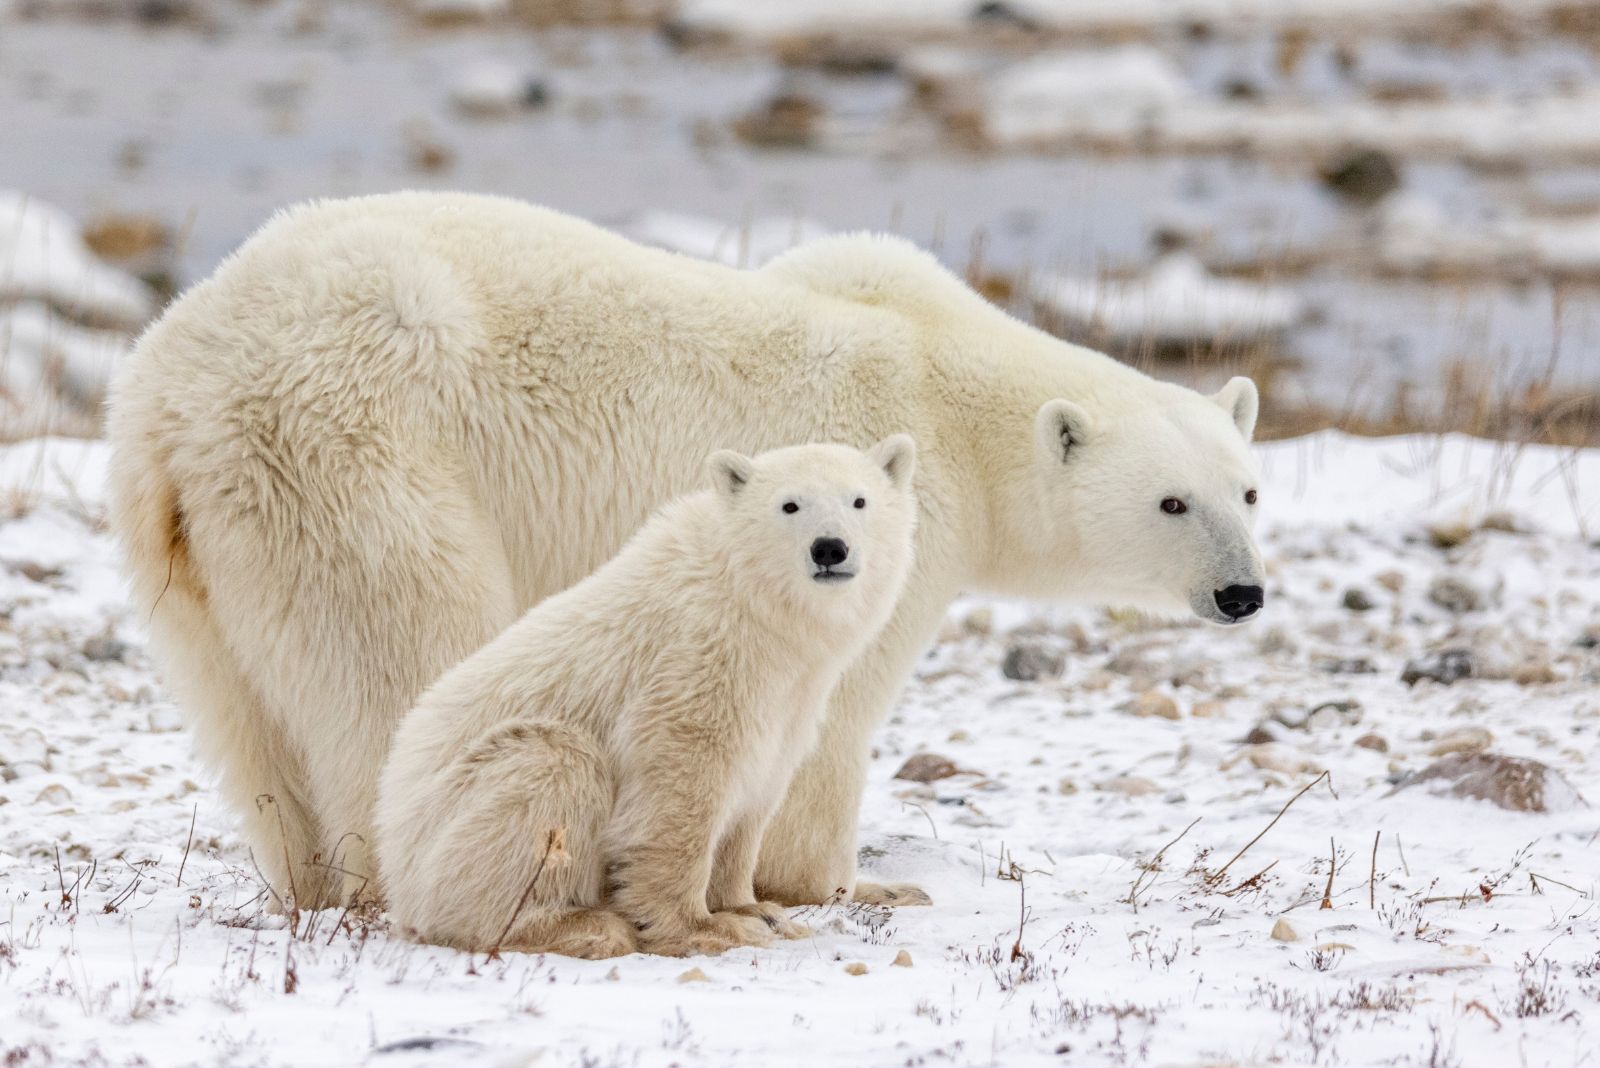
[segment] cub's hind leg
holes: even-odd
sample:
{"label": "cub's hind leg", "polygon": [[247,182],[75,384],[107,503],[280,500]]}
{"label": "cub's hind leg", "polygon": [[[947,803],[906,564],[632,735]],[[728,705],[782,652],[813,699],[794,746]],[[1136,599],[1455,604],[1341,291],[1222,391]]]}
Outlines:
{"label": "cub's hind leg", "polygon": [[422,940],[474,951],[511,950],[601,958],[633,952],[638,946],[632,925],[604,908],[605,865],[600,838],[612,812],[613,782],[599,746],[588,736],[561,726],[515,721],[497,726],[438,773],[441,789],[386,778],[379,818],[380,857],[392,914],[406,932]]}

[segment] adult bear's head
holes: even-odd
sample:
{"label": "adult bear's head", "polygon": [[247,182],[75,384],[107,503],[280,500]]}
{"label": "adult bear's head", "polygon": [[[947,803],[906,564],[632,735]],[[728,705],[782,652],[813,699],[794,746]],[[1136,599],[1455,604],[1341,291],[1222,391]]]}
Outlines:
{"label": "adult bear's head", "polygon": [[1258,469],[1247,449],[1257,420],[1258,393],[1251,379],[1237,376],[1210,398],[1178,386],[1157,385],[1156,402],[1102,417],[1064,398],[1047,401],[1035,414],[1035,470],[1045,552],[1064,562],[1061,593],[1168,616],[1191,613],[1224,626],[1253,618],[1264,605],[1264,570],[1252,531],[1258,507]]}

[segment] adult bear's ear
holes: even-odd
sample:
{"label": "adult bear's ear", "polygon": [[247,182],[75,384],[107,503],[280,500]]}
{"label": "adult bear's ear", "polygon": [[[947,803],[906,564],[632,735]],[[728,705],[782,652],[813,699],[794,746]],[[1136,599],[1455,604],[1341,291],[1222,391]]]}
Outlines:
{"label": "adult bear's ear", "polygon": [[883,469],[897,489],[903,490],[909,486],[914,473],[916,448],[914,440],[908,435],[902,433],[889,436],[871,447],[868,453],[869,457]]}
{"label": "adult bear's ear", "polygon": [[1041,455],[1057,461],[1069,460],[1073,449],[1083,443],[1089,435],[1090,417],[1082,407],[1064,399],[1056,399],[1047,402],[1040,408],[1036,416],[1036,436]]}
{"label": "adult bear's ear", "polygon": [[1246,442],[1251,441],[1258,417],[1259,407],[1259,396],[1257,388],[1252,379],[1244,376],[1237,376],[1230,379],[1222,389],[1210,398],[1228,413]]}
{"label": "adult bear's ear", "polygon": [[721,493],[730,497],[737,494],[754,475],[754,467],[750,458],[730,450],[719,450],[708,458],[707,465],[714,487]]}

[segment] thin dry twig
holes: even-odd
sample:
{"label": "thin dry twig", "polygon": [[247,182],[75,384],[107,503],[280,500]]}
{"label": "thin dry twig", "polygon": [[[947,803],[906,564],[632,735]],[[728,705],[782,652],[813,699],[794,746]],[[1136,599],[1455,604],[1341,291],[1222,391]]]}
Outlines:
{"label": "thin dry twig", "polygon": [[1331,773],[1325,769],[1293,796],[1263,829],[1232,857],[1221,869],[1207,877],[1207,882],[1213,884],[1218,883],[1233,864],[1268,833],[1297,800],[1324,779],[1328,779],[1330,790],[1332,792]]}
{"label": "thin dry twig", "polygon": [[176,885],[181,889],[182,877],[192,845],[193,837],[197,816],[198,804],[193,807],[190,826],[183,855],[176,878]]}
{"label": "thin dry twig", "polygon": [[1233,896],[1246,890],[1257,887],[1266,874],[1274,868],[1279,861],[1274,860],[1262,870],[1244,880],[1229,890],[1222,892],[1222,896]]}
{"label": "thin dry twig", "polygon": [[1153,878],[1166,851],[1183,839],[1203,817],[1197,817],[1177,836],[1161,848],[1148,862],[1141,866],[1139,874],[1130,888],[1129,896],[1124,900],[1137,911],[1137,894],[1142,888],[1142,884],[1147,875]]}
{"label": "thin dry twig", "polygon": [[1382,830],[1378,830],[1375,835],[1371,858],[1371,868],[1369,874],[1369,909],[1375,910],[1375,893],[1376,859]]}
{"label": "thin dry twig", "polygon": [[1334,839],[1330,835],[1330,868],[1326,887],[1319,907],[1323,910],[1329,910],[1333,909],[1332,895],[1334,878],[1337,868],[1337,853]]}
{"label": "thin dry twig", "polygon": [[565,828],[555,828],[548,833],[546,848],[535,871],[508,921],[486,956],[485,963],[501,959],[499,953],[502,945],[525,907],[552,855],[561,855],[565,854],[564,843]]}

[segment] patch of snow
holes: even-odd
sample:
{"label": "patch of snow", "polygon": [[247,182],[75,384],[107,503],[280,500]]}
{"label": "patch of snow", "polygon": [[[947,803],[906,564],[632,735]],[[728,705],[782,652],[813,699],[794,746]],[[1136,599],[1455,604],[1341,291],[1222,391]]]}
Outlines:
{"label": "patch of snow", "polygon": [[1119,341],[1192,342],[1247,338],[1286,331],[1303,317],[1306,309],[1301,299],[1287,288],[1212,276],[1192,254],[1177,252],[1165,255],[1142,277],[1122,281],[1042,272],[1031,279],[1029,292],[1032,299],[1053,313]]}
{"label": "patch of snow", "polygon": [[1116,49],[1045,54],[1005,68],[994,80],[990,88],[985,133],[1000,144],[1043,142],[1064,138],[1133,137],[1190,94],[1181,74],[1160,52],[1148,47],[1132,46]]}
{"label": "patch of snow", "polygon": [[650,209],[621,222],[619,229],[637,241],[675,252],[738,267],[758,267],[790,249],[833,232],[827,226],[803,217],[761,217],[742,224],[733,224],[694,215]]}
{"label": "patch of snow", "polygon": [[1600,215],[1555,221],[1543,221],[1533,226],[1530,237],[1533,253],[1538,263],[1552,271],[1577,275],[1600,276]]}
{"label": "patch of snow", "polygon": [[1334,103],[1297,104],[1220,101],[1157,93],[1154,67],[1145,72],[1147,106],[1112,109],[1104,115],[1016,103],[1006,70],[991,80],[982,113],[984,135],[998,147],[1057,147],[1083,142],[1174,152],[1245,150],[1268,156],[1291,156],[1324,151],[1355,143],[1403,157],[1445,158],[1485,163],[1592,161],[1600,158],[1600,90],[1584,89],[1521,98],[1502,93],[1440,101],[1392,103],[1358,100]]}
{"label": "patch of snow", "polygon": [[465,114],[482,118],[507,117],[525,108],[537,98],[540,91],[538,81],[518,64],[484,59],[466,67],[449,92],[452,105]]}
{"label": "patch of snow", "polygon": [[30,300],[46,302],[80,319],[132,329],[143,324],[154,310],[154,296],[142,282],[100,262],[86,246],[78,223],[63,210],[22,192],[0,189],[0,304]]}

